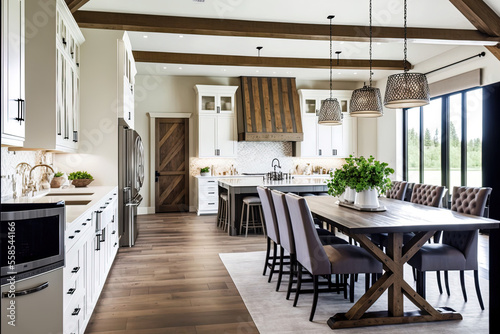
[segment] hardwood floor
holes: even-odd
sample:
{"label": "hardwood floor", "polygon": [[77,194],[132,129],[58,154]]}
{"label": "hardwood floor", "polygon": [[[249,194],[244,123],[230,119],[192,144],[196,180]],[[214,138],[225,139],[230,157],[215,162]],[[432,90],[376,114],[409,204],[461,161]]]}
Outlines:
{"label": "hardwood floor", "polygon": [[[215,227],[215,216],[197,216],[191,213],[173,213],[138,216],[140,234],[134,247],[120,249],[93,315],[85,333],[112,334],[206,333],[259,333],[239,294],[218,255],[219,253],[260,251],[265,250],[265,240],[263,236],[250,235],[246,238],[242,237],[231,237]],[[480,275],[488,279],[488,235],[480,235],[479,242]]]}
{"label": "hardwood floor", "polygon": [[121,248],[116,259],[93,315],[85,333],[141,334],[174,333],[258,333],[256,328],[239,294],[218,255],[220,253],[258,251],[265,250],[265,240],[264,236],[231,237],[215,227],[215,216],[196,216],[194,213],[139,215],[139,236],[135,247],[129,248]]}

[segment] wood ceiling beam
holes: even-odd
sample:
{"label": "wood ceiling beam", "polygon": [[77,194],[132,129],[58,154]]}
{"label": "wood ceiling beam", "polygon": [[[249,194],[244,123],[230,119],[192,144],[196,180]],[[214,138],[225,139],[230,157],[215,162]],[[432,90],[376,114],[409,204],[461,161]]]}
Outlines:
{"label": "wood ceiling beam", "polygon": [[[308,58],[290,58],[268,57],[235,56],[223,55],[201,54],[137,51],[133,51],[134,61],[139,62],[170,64],[184,64],[205,65],[228,66],[270,67],[328,69],[330,63],[329,59]],[[333,63],[333,68],[338,69],[350,69],[369,70],[370,66],[369,60],[357,59],[340,59],[338,65],[336,59]],[[402,60],[373,60],[373,70],[403,70],[403,64]]]}
{"label": "wood ceiling beam", "polygon": [[88,2],[91,0],[65,0],[66,3],[72,14],[73,13],[74,13],[80,8]]}
{"label": "wood ceiling beam", "polygon": [[491,36],[500,36],[500,17],[482,0],[450,0],[451,3],[473,24],[475,28],[484,33]]}
{"label": "wood ceiling beam", "polygon": [[[492,36],[500,36],[500,18],[483,0],[449,0],[479,31]],[[500,61],[500,44],[485,47]]]}
{"label": "wood ceiling beam", "polygon": [[[310,24],[236,20],[166,16],[86,11],[78,11],[73,15],[81,28],[92,28],[150,32],[209,35],[254,37],[317,40],[329,40],[329,26],[325,24]],[[407,35],[409,39],[422,42],[479,45],[500,43],[500,37],[493,37],[476,30],[452,29],[417,28],[408,28]],[[365,26],[334,25],[332,39],[339,41],[367,42],[369,38],[369,27]],[[378,42],[389,42],[402,39],[404,35],[403,27],[374,27],[373,32],[374,40]]]}

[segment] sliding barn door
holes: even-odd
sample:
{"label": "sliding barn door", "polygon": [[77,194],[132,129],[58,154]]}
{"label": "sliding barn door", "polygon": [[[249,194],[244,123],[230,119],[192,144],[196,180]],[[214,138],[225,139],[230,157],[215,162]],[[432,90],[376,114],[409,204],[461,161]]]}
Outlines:
{"label": "sliding barn door", "polygon": [[185,212],[189,211],[189,191],[188,187],[189,177],[189,147],[188,143],[189,133],[188,119],[179,119],[157,118],[155,125],[155,148],[156,154],[155,179],[156,183],[155,200],[155,212],[159,213],[164,212]]}

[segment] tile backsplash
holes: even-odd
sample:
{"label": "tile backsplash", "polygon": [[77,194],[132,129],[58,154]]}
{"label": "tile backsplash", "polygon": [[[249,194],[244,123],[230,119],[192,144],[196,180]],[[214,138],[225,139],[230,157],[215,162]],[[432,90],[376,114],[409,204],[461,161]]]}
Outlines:
{"label": "tile backsplash", "polygon": [[[8,151],[8,147],[1,147],[1,198],[6,199],[11,197],[13,193],[13,182],[15,179],[18,196],[21,188],[20,186],[21,180],[20,175],[16,174],[16,167],[19,163],[23,162],[27,163],[33,167],[34,165],[42,163],[52,165],[52,153],[48,153],[44,151]],[[33,172],[34,177],[41,177],[42,168],[36,168]]]}
{"label": "tile backsplash", "polygon": [[344,159],[338,158],[300,158],[292,156],[292,142],[238,142],[238,155],[236,159],[224,158],[191,158],[190,163],[190,171],[192,176],[199,175],[201,168],[207,166],[213,166],[215,171],[215,175],[222,175],[225,171],[228,175],[233,166],[239,174],[246,173],[257,173],[268,172],[272,170],[271,163],[274,158],[278,158],[280,162],[282,172],[297,174],[303,174],[308,162],[313,167],[321,167],[326,170],[339,167],[344,163]]}

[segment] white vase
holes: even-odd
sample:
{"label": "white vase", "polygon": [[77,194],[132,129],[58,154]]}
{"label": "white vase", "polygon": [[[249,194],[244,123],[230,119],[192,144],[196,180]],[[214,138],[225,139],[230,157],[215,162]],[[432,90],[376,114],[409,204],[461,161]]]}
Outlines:
{"label": "white vase", "polygon": [[378,191],[375,189],[370,189],[357,193],[356,192],[354,204],[359,207],[364,208],[379,208]]}
{"label": "white vase", "polygon": [[351,187],[346,187],[344,194],[344,200],[347,202],[353,203],[355,200],[356,191],[355,190],[350,188]]}

